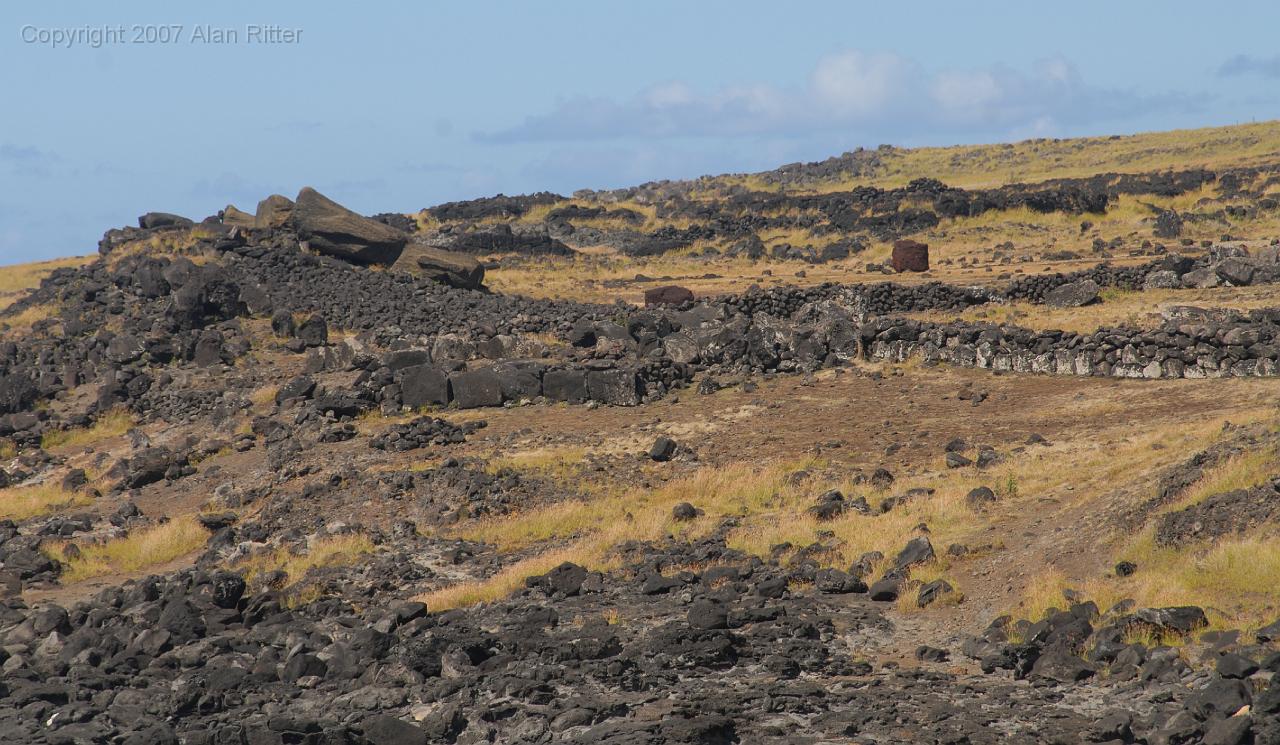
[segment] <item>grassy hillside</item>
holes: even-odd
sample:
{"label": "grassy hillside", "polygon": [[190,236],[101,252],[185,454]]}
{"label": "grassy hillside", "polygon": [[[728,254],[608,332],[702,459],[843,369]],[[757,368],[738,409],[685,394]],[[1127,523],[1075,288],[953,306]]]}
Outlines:
{"label": "grassy hillside", "polygon": [[[951,186],[967,188],[989,188],[1016,182],[1035,182],[1058,178],[1082,177],[1105,172],[1141,173],[1168,169],[1219,168],[1258,165],[1280,161],[1280,120],[1238,125],[1122,135],[1059,139],[1034,139],[1010,143],[905,149],[885,148],[875,152],[882,164],[869,175],[816,180],[811,189],[816,192],[845,190],[862,185],[889,187],[904,185],[917,178],[936,178]],[[739,183],[755,189],[780,190],[780,185],[760,174],[723,177],[727,183]]]}

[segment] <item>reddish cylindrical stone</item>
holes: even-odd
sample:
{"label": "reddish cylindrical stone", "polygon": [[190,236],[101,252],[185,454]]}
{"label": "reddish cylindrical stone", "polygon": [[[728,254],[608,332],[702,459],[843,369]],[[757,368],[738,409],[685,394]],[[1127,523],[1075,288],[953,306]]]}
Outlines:
{"label": "reddish cylindrical stone", "polygon": [[898,272],[908,271],[923,272],[929,270],[929,248],[927,244],[908,239],[902,239],[894,243],[891,261],[893,269]]}

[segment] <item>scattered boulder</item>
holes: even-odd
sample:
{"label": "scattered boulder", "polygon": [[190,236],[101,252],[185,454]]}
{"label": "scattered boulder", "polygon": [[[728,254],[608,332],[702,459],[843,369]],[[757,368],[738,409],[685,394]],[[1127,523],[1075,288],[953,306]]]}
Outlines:
{"label": "scattered boulder", "polygon": [[937,601],[954,593],[954,588],[950,583],[943,579],[938,579],[930,582],[926,583],[920,587],[917,598],[917,606],[923,608]]}
{"label": "scattered boulder", "polygon": [[724,604],[707,599],[698,599],[691,604],[687,615],[687,620],[690,627],[697,629],[707,630],[724,629],[728,628],[728,613]]}
{"label": "scattered boulder", "polygon": [[1183,286],[1182,279],[1178,274],[1173,271],[1167,270],[1157,270],[1149,273],[1144,280],[1143,285],[1143,290],[1164,289],[1178,289]]}
{"label": "scattered boulder", "polygon": [[673,456],[677,449],[677,443],[670,438],[663,436],[659,436],[654,442],[648,452],[648,457],[652,460],[659,462],[669,461]]}
{"label": "scattered boulder", "polygon": [[1133,615],[1134,622],[1152,627],[1160,631],[1174,632],[1180,634],[1186,634],[1208,625],[1208,621],[1203,610],[1195,606],[1179,606],[1162,608],[1146,608],[1137,610]]}
{"label": "scattered boulder", "polygon": [[904,572],[914,566],[931,562],[936,558],[934,549],[927,536],[919,536],[910,540],[898,555],[894,562],[895,571]]}
{"label": "scattered boulder", "polygon": [[377,715],[363,722],[364,737],[370,745],[427,745],[430,740],[427,732],[417,725],[386,715]]}
{"label": "scattered boulder", "polygon": [[680,502],[675,505],[672,510],[672,519],[678,522],[684,522],[693,520],[704,514],[703,510],[699,509],[687,502]]}
{"label": "scattered boulder", "polygon": [[25,411],[33,405],[39,396],[39,392],[36,386],[29,377],[19,372],[7,374],[0,374],[0,414],[12,414]]}
{"label": "scattered boulder", "polygon": [[815,504],[808,509],[808,513],[818,520],[823,521],[831,520],[842,515],[848,511],[858,512],[862,514],[869,514],[871,510],[865,498],[861,496],[851,500],[847,500],[840,490],[831,489],[819,496]]}
{"label": "scattered boulder", "polygon": [[297,329],[296,338],[308,347],[319,347],[328,344],[328,323],[322,315],[316,314],[307,318]]}
{"label": "scattered boulder", "polygon": [[901,589],[902,581],[895,577],[886,577],[872,584],[869,589],[869,596],[871,600],[879,602],[893,602],[898,599]]}
{"label": "scattered boulder", "polygon": [[965,500],[970,509],[977,511],[981,511],[985,509],[996,501],[996,496],[993,490],[986,486],[981,486],[973,489],[967,494]]}
{"label": "scattered boulder", "polygon": [[824,568],[816,571],[814,577],[815,588],[821,593],[829,594],[867,593],[868,589],[867,585],[859,578],[837,568]]}

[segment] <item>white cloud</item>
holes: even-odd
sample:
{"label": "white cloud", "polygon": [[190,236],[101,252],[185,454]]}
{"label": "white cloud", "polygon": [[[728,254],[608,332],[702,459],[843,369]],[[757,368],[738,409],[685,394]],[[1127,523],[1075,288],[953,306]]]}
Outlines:
{"label": "white cloud", "polygon": [[945,114],[967,119],[980,118],[983,112],[989,110],[1004,97],[1005,92],[994,74],[988,71],[947,71],[936,76],[931,85],[931,97]]}
{"label": "white cloud", "polygon": [[774,136],[801,137],[827,132],[840,132],[867,141],[903,141],[908,139],[999,135],[1030,130],[1050,132],[1065,125],[1090,125],[1158,111],[1191,109],[1203,102],[1199,97],[1151,95],[1087,84],[1067,59],[1046,59],[1023,71],[1002,67],[927,71],[914,61],[894,53],[847,50],[820,58],[802,83],[794,87],[744,83],[704,93],[681,81],[668,81],[651,87],[624,101],[607,98],[577,98],[561,102],[548,113],[530,116],[522,123],[500,131],[475,134],[476,139],[487,142],[529,142],[708,137]]}
{"label": "white cloud", "polygon": [[810,77],[810,90],[814,100],[836,115],[858,119],[877,115],[901,100],[901,94],[912,87],[911,81],[914,76],[912,63],[894,54],[882,53],[868,54],[855,50],[826,56],[820,59]]}
{"label": "white cloud", "polygon": [[665,108],[686,105],[694,101],[695,95],[692,89],[680,80],[655,85],[641,96],[651,106],[658,108]]}

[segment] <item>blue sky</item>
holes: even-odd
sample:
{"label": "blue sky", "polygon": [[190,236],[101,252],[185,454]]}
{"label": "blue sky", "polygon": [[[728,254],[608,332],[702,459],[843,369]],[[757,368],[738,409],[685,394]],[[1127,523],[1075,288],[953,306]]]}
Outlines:
{"label": "blue sky", "polygon": [[[648,2],[639,3],[563,2],[549,3],[218,3],[189,8],[174,2],[4,3],[0,10],[0,264],[92,252],[102,232],[154,209],[201,218],[230,203],[251,211],[260,197],[311,185],[360,212],[411,211],[443,201],[504,193],[624,186],[655,179],[766,169],[797,160],[816,160],[861,146],[969,143],[1218,125],[1280,117],[1280,8],[1270,3],[1235,3],[1229,11],[1209,12],[1202,3],[1080,1],[1052,7],[1026,2],[871,4],[846,3]],[[92,47],[82,33],[70,43],[51,44],[53,32],[125,26],[125,37]],[[250,24],[299,30],[297,42],[268,44],[248,39]],[[170,43],[133,43],[136,26],[182,25]],[[237,43],[203,43],[195,28],[236,29]]]}

